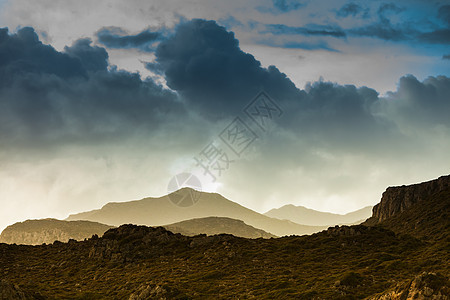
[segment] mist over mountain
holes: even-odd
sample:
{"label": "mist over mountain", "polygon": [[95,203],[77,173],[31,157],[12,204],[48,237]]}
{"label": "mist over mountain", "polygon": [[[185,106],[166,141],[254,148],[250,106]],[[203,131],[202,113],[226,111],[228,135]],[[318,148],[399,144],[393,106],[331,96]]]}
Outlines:
{"label": "mist over mountain", "polygon": [[116,203],[108,203],[100,209],[71,215],[66,220],[88,220],[116,226],[129,223],[152,226],[161,226],[191,219],[209,217],[226,217],[240,220],[251,226],[261,229],[267,232],[278,236],[310,234],[325,229],[327,226],[311,226],[303,225],[287,220],[282,220],[269,217],[242,206],[225,198],[219,194],[215,193],[198,192],[198,197],[197,201],[194,205],[187,207],[176,206],[170,199],[170,197],[184,197],[194,190],[188,188],[184,188],[171,194],[157,198],[147,198],[140,200]]}
{"label": "mist over mountain", "polygon": [[297,206],[291,204],[270,210],[264,214],[270,217],[289,220],[301,224],[315,226],[347,224],[356,224],[364,221],[371,216],[372,210],[372,206],[368,206],[352,212],[345,214],[344,215],[318,211],[301,206]]}

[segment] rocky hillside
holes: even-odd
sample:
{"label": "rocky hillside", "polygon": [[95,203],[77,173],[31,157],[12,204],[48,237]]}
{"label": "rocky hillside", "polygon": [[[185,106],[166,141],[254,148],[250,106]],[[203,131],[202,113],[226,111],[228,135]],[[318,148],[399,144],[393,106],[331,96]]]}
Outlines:
{"label": "rocky hillside", "polygon": [[66,242],[70,239],[79,240],[83,240],[95,234],[102,236],[104,232],[113,227],[111,226],[95,222],[85,221],[63,221],[55,219],[42,219],[40,220],[29,220],[22,222],[16,223],[7,227],[0,235],[0,243],[37,245],[44,243],[52,243],[57,240],[57,241]]}
{"label": "rocky hillside", "polygon": [[450,175],[440,177],[437,179],[422,183],[407,186],[389,187],[383,194],[380,203],[373,207],[372,223],[378,223],[383,221],[406,210],[416,204],[426,200],[431,196],[442,191],[450,189]]}
{"label": "rocky hillside", "polygon": [[374,225],[383,227],[399,233],[412,235],[420,239],[429,241],[434,240],[444,240],[448,238],[448,234],[450,227],[450,176],[443,176],[438,179],[423,183],[414,185],[391,188],[387,189],[382,198],[380,203],[374,207],[373,216],[366,221],[364,225],[374,226]]}
{"label": "rocky hillside", "polygon": [[23,293],[31,299],[209,299],[251,298],[262,299],[361,299],[385,294],[396,290],[400,283],[407,283],[423,272],[432,273],[445,280],[426,281],[419,288],[432,296],[445,293],[449,274],[448,253],[440,252],[427,253],[430,245],[410,236],[403,236],[379,227],[353,226],[338,226],[310,236],[295,236],[273,239],[246,239],[229,235],[199,236],[189,237],[173,233],[161,227],[125,225],[109,230],[100,238],[95,236],[87,241],[63,243],[57,242],[50,245],[26,246],[0,244],[0,275],[9,283],[4,286],[11,293]]}
{"label": "rocky hillside", "polygon": [[201,218],[184,221],[169,225],[163,226],[167,229],[175,233],[180,233],[187,236],[193,236],[199,234],[215,235],[218,234],[231,234],[238,237],[253,238],[274,238],[276,236],[266,232],[265,231],[246,224],[242,221],[224,217],[208,217],[206,218]]}
{"label": "rocky hillside", "polygon": [[[132,225],[124,225],[106,231],[102,237],[94,236],[87,240],[36,246],[0,244],[0,272],[3,281],[0,285],[0,295],[12,295],[18,299],[80,299],[310,299],[397,299],[401,300],[426,299],[448,300],[450,268],[448,212],[450,199],[450,191],[437,185],[435,190],[430,190],[411,205],[379,222],[375,216],[370,221],[373,225],[334,226],[316,234],[300,236],[289,236],[271,239],[247,239],[225,234],[209,236],[205,235],[187,236],[173,233],[162,227],[151,227]],[[401,196],[398,201],[411,202]]]}

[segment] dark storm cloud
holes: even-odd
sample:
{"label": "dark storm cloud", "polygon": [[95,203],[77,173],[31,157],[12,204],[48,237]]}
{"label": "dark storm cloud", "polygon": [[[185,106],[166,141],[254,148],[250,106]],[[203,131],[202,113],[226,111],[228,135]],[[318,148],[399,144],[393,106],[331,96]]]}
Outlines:
{"label": "dark storm cloud", "polygon": [[144,81],[136,74],[114,69],[107,71],[107,52],[103,48],[91,46],[90,39],[77,40],[71,47],[66,47],[64,52],[58,52],[51,46],[42,44],[32,28],[22,28],[15,34],[9,35],[6,29],[2,29],[0,39],[0,72],[1,76],[0,95],[0,139],[5,147],[17,143],[23,143],[47,145],[76,142],[98,142],[104,139],[117,139],[145,128],[150,134],[165,122],[170,120],[172,114],[176,114],[178,119],[182,116],[183,106],[177,101],[174,93],[161,87],[149,79]]}
{"label": "dark storm cloud", "polygon": [[349,33],[353,35],[359,36],[372,37],[392,41],[402,41],[411,39],[417,32],[406,24],[393,25],[389,18],[389,14],[397,14],[401,13],[404,9],[392,3],[385,3],[380,6],[377,11],[378,19],[380,19],[376,22],[359,28],[350,29]]}
{"label": "dark storm cloud", "polygon": [[385,3],[381,5],[380,6],[377,12],[380,19],[387,19],[386,14],[391,13],[397,14],[405,10],[402,8],[398,6],[393,3]]}
{"label": "dark storm cloud", "polygon": [[431,29],[424,31],[420,28],[420,24],[412,22],[404,22],[396,24],[392,24],[389,16],[399,14],[405,11],[405,8],[396,5],[392,3],[385,3],[380,6],[377,12],[378,17],[378,21],[368,25],[357,28],[349,29],[347,31],[350,35],[376,38],[389,41],[401,41],[418,42],[432,44],[439,44],[446,45],[450,44],[450,30],[449,25],[450,5],[445,5],[440,7],[435,17],[443,21],[444,21],[444,27],[435,25]]}
{"label": "dark storm cloud", "polygon": [[114,27],[107,27],[99,30],[96,34],[99,42],[109,48],[141,48],[144,50],[149,50],[149,49],[153,43],[161,39],[162,37],[161,33],[157,32],[153,32],[147,29],[135,35],[128,35],[125,31],[120,28]]}
{"label": "dark storm cloud", "polygon": [[450,26],[450,5],[444,5],[440,7],[438,11],[438,17],[442,20],[447,24]]}
{"label": "dark storm cloud", "polygon": [[411,30],[398,27],[393,25],[387,20],[382,20],[380,22],[363,27],[349,30],[349,33],[353,35],[360,36],[378,38],[383,40],[394,41],[402,41],[411,39]]}
{"label": "dark storm cloud", "polygon": [[439,28],[435,30],[428,32],[419,34],[419,40],[423,42],[434,44],[438,44],[449,45],[450,43],[450,5],[444,5],[439,8],[437,16],[444,23],[446,27],[444,28]]}
{"label": "dark storm cloud", "polygon": [[444,126],[450,129],[450,120],[449,116],[450,108],[450,78],[444,76],[430,77],[421,82],[412,75],[401,77],[397,91],[393,93],[389,93],[386,99],[389,101],[388,108],[393,115],[395,115],[397,121],[409,128],[416,128],[424,130],[431,127],[440,126]]}
{"label": "dark storm cloud", "polygon": [[[64,143],[96,143],[103,140],[118,140],[136,132],[150,134],[165,133],[168,127],[175,128],[180,124],[189,129],[191,120],[186,116],[186,110],[205,116],[207,120],[217,121],[235,117],[260,90],[265,90],[284,110],[283,118],[278,121],[282,129],[300,138],[331,147],[337,151],[377,151],[386,139],[400,140],[394,133],[399,128],[424,128],[436,126],[450,127],[448,119],[450,86],[450,79],[446,77],[431,77],[422,82],[411,76],[402,77],[398,90],[381,99],[375,90],[366,87],[344,86],[322,81],[310,84],[303,90],[298,89],[289,79],[274,66],[265,68],[251,55],[242,51],[233,33],[218,25],[215,21],[193,20],[179,25],[172,36],[160,43],[155,51],[156,61],[147,67],[158,71],[165,76],[168,86],[178,94],[165,89],[150,80],[142,80],[139,75],[107,67],[108,56],[104,48],[92,46],[89,39],[78,40],[61,52],[41,43],[32,28],[25,28],[10,36],[5,29],[2,34],[0,71],[3,76],[9,75],[9,84],[0,87],[0,138],[2,144],[27,143],[45,145]],[[69,70],[52,69],[54,61],[62,63]],[[20,49],[16,53],[10,49]]]}
{"label": "dark storm cloud", "polygon": [[228,32],[224,27],[220,26],[215,22],[196,19],[180,25],[173,36],[159,44],[156,51],[156,61],[160,70],[163,70],[168,86],[183,95],[193,107],[211,116],[225,116],[237,113],[257,92],[263,88],[275,97],[282,99],[291,99],[297,96],[299,91],[289,79],[274,66],[263,68],[260,63],[251,54],[245,53],[239,48],[239,43],[232,32]]}
{"label": "dark storm cloud", "polygon": [[299,1],[295,0],[273,0],[273,3],[274,7],[283,12],[287,12],[291,11],[296,10],[305,5]]}
{"label": "dark storm cloud", "polygon": [[[215,120],[221,117],[232,117],[239,113],[259,90],[263,89],[279,103],[285,112],[279,122],[283,129],[298,134],[300,138],[312,138],[314,142],[334,147],[336,151],[347,151],[351,153],[360,151],[375,152],[382,151],[384,142],[395,143],[403,140],[398,135],[397,117],[410,128],[418,126],[413,118],[407,118],[409,109],[419,116],[425,109],[430,116],[435,112],[440,115],[447,110],[448,100],[445,91],[450,85],[447,77],[430,78],[421,83],[412,77],[405,77],[401,79],[398,91],[389,95],[391,102],[379,97],[376,91],[366,87],[344,86],[327,82],[318,82],[311,84],[304,90],[297,89],[290,80],[275,67],[263,68],[254,57],[242,51],[234,35],[212,21],[194,20],[179,26],[173,36],[159,45],[156,52],[156,65],[165,75],[168,86],[182,95],[191,108]],[[428,126],[436,126],[435,121],[427,118]],[[408,109],[400,109],[404,104]]]}
{"label": "dark storm cloud", "polygon": [[450,28],[446,29],[440,29],[430,32],[424,33],[419,35],[419,38],[421,41],[433,44],[438,44],[449,45],[450,43]]}
{"label": "dark storm cloud", "polygon": [[81,62],[85,70],[90,71],[106,71],[108,66],[108,55],[107,51],[103,48],[96,46],[91,46],[92,41],[87,38],[83,38],[85,39],[80,39],[74,42],[72,46],[64,48],[64,52],[73,57],[78,58]]}
{"label": "dark storm cloud", "polygon": [[307,36],[331,36],[333,37],[342,38],[346,36],[345,32],[340,28],[336,26],[328,26],[312,24],[307,27],[295,27],[289,26],[282,24],[270,24],[266,26],[268,32],[275,34],[290,34],[288,35],[297,34]]}
{"label": "dark storm cloud", "polygon": [[368,17],[369,12],[368,9],[365,9],[361,6],[360,5],[353,2],[350,2],[341,7],[335,14],[339,17],[346,17],[351,16],[355,17],[361,13],[364,18]]}
{"label": "dark storm cloud", "polygon": [[73,77],[86,76],[86,70],[84,69],[80,60],[57,51],[53,47],[42,44],[33,29],[29,27],[21,28],[16,34],[9,35],[7,27],[0,29],[0,85],[5,85],[10,84],[13,79],[17,76],[22,76],[23,73],[29,73],[52,74],[62,78],[69,78]]}
{"label": "dark storm cloud", "polygon": [[332,52],[339,52],[339,51],[333,48],[327,43],[325,41],[313,42],[301,42],[291,41],[283,42],[279,44],[276,44],[272,41],[267,41],[266,43],[262,42],[261,43],[261,44],[265,44],[272,47],[278,47],[292,49],[314,50],[324,50]]}

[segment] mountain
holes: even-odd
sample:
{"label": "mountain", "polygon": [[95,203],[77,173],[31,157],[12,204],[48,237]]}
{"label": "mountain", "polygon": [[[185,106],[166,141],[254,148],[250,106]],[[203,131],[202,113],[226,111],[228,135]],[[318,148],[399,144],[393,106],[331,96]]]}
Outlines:
{"label": "mountain", "polygon": [[447,239],[450,226],[450,175],[426,182],[407,186],[389,187],[383,194],[380,203],[374,206],[372,216],[363,225],[384,227],[399,233],[409,234],[419,238],[427,240],[434,239]]}
{"label": "mountain", "polygon": [[[16,223],[6,228],[0,235],[0,243],[32,245],[39,245],[45,243],[49,244],[55,241],[67,242],[71,239],[78,240],[83,240],[91,237],[95,234],[101,236],[104,232],[113,227],[108,225],[89,221],[64,221],[53,219],[42,219],[40,220],[28,220],[24,222]],[[206,218],[193,219],[163,226],[167,229],[175,233],[180,233],[184,235],[191,236],[202,234],[212,235],[219,234],[231,234],[238,237],[253,238],[275,238],[276,236],[246,224],[242,221],[224,217],[208,217]]]}
{"label": "mountain", "polygon": [[96,234],[101,236],[104,232],[113,227],[111,226],[95,222],[85,221],[65,221],[54,219],[42,219],[40,220],[29,220],[11,225],[4,229],[0,236],[0,243],[37,245],[44,243],[52,243],[56,240],[63,242],[69,241],[69,239],[82,240]]}
{"label": "mountain", "polygon": [[[0,244],[0,295],[11,295],[9,299],[155,299],[248,299],[395,299],[449,299],[450,254],[448,250],[450,190],[446,183],[438,184],[428,182],[415,186],[388,188],[403,197],[384,196],[378,207],[386,207],[385,217],[379,219],[379,208],[374,208],[373,216],[363,225],[335,226],[311,235],[285,237],[270,239],[248,239],[225,234],[209,236],[204,235],[188,236],[173,233],[162,227],[148,227],[129,224],[107,230],[102,237],[94,236],[87,240],[36,246]],[[425,191],[418,198],[415,191]]]}
{"label": "mountain", "polygon": [[290,205],[286,205],[276,209],[272,209],[264,214],[270,217],[289,220],[301,224],[315,226],[346,224],[348,225],[361,223],[362,222],[371,216],[372,207],[368,206],[353,212],[348,213],[343,215],[318,211],[300,206],[295,206],[291,204]]}
{"label": "mountain", "polygon": [[255,238],[275,238],[276,236],[246,224],[242,221],[225,217],[208,217],[202,218],[188,220],[164,226],[163,227],[172,232],[176,233],[180,233],[187,236],[192,236],[200,234],[214,235],[219,234],[231,234],[235,236],[254,239]]}
{"label": "mountain", "polygon": [[[226,217],[243,221],[248,225],[261,229],[267,232],[278,236],[291,235],[298,235],[309,234],[323,230],[326,226],[310,226],[302,225],[286,220],[281,220],[263,215],[229,200],[216,193],[199,192],[189,188],[183,188],[169,195],[157,198],[147,198],[140,200],[116,203],[109,203],[105,205],[100,209],[68,216],[67,220],[88,220],[118,226],[129,223],[152,226],[161,226],[197,218],[201,218],[214,216],[221,217]],[[193,206],[184,207],[175,205],[170,199],[183,199],[195,192],[197,202]]]}

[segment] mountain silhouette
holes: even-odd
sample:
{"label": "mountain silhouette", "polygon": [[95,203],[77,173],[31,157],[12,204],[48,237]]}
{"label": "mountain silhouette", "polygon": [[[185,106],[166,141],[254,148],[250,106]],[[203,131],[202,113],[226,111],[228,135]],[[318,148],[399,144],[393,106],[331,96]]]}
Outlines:
{"label": "mountain silhouette", "polygon": [[243,221],[225,217],[207,217],[203,218],[193,219],[163,226],[163,227],[172,232],[182,234],[188,236],[193,236],[199,234],[215,235],[216,234],[231,234],[238,237],[253,238],[275,238],[276,236],[265,231],[246,224]]}
{"label": "mountain silhouette", "polygon": [[[101,209],[70,215],[66,220],[87,220],[117,226],[130,223],[151,226],[162,226],[192,219],[208,217],[226,217],[243,221],[248,225],[261,229],[277,236],[310,234],[325,229],[327,226],[311,226],[303,225],[287,220],[282,220],[266,216],[227,199],[219,194],[213,193],[200,192],[189,188],[183,188],[168,195],[157,198],[145,198],[141,200],[106,204]],[[180,199],[191,197],[193,193],[196,195],[195,204],[187,207],[178,206],[173,203]]]}
{"label": "mountain silhouette", "polygon": [[267,216],[282,219],[290,220],[290,221],[305,225],[317,226],[345,224],[349,225],[354,224],[358,224],[364,221],[371,216],[372,206],[368,206],[352,212],[343,215],[319,211],[303,207],[304,206],[297,206],[291,204],[267,211],[265,214]]}

